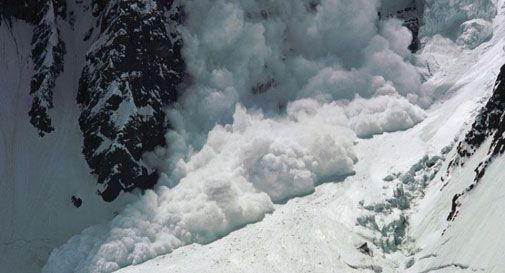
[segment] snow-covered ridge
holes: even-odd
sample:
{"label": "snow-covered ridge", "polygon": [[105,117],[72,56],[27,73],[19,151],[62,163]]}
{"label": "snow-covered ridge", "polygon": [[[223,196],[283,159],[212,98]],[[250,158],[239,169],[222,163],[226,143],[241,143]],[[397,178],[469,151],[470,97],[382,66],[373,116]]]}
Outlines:
{"label": "snow-covered ridge", "polygon": [[[447,218],[448,221],[454,221],[459,213],[459,208],[462,204],[461,199],[474,190],[480,183],[486,172],[489,166],[497,157],[501,157],[505,149],[504,142],[503,115],[503,110],[505,106],[504,96],[505,88],[505,66],[502,67],[496,81],[493,93],[486,104],[481,110],[475,121],[463,140],[459,144],[457,148],[457,156],[451,161],[447,171],[448,175],[459,167],[463,167],[468,160],[475,155],[476,151],[483,148],[486,143],[488,151],[487,155],[474,170],[475,174],[473,181],[463,192],[457,193],[453,196],[451,210]],[[446,185],[451,182],[447,180]]]}

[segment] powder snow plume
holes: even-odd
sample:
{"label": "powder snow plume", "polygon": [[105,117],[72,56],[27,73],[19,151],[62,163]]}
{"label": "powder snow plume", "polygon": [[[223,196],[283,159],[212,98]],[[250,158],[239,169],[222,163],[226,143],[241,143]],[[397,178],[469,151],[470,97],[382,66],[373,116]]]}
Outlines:
{"label": "powder snow plume", "polygon": [[376,134],[406,129],[421,121],[425,115],[422,109],[432,103],[432,98],[422,92],[420,75],[411,63],[415,58],[408,49],[413,35],[396,19],[378,21],[379,1],[314,0],[294,1],[270,0],[199,0],[184,2],[186,20],[179,29],[184,41],[183,52],[189,78],[178,105],[166,111],[173,128],[166,136],[170,146],[145,154],[145,161],[163,172],[156,191],[148,191],[136,202],[131,204],[109,223],[88,228],[52,253],[42,272],[109,272],[165,254],[190,243],[207,243],[247,224],[260,220],[275,209],[273,204],[312,192],[317,184],[332,181],[353,174],[356,157],[352,148],[357,137],[370,137]]}

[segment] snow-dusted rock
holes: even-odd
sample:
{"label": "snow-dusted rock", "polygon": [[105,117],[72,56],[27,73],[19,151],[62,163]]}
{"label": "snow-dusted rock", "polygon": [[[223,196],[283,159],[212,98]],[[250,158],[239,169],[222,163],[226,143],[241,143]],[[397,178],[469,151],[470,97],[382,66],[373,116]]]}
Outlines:
{"label": "snow-dusted rock", "polygon": [[50,109],[53,108],[53,91],[56,79],[63,70],[63,59],[66,52],[64,44],[60,36],[60,21],[66,17],[66,5],[64,1],[45,0],[40,2],[39,6],[33,7],[37,13],[36,17],[40,18],[35,25],[32,43],[33,47],[32,54],[32,58],[34,66],[34,74],[31,83],[31,89],[30,93],[33,97],[33,102],[29,114],[31,118],[31,122],[39,131],[39,135],[41,136],[54,130],[49,113]]}
{"label": "snow-dusted rock", "polygon": [[0,5],[0,18],[5,19],[7,23],[17,19],[28,22],[34,26],[32,42],[31,60],[33,64],[33,75],[31,81],[30,93],[33,98],[31,109],[29,110],[30,121],[38,131],[41,137],[54,130],[49,112],[54,107],[53,102],[53,91],[56,79],[63,70],[63,59],[66,52],[65,45],[60,36],[60,28],[62,23],[66,17],[66,2],[61,0],[25,1],[10,1],[3,1]]}
{"label": "snow-dusted rock", "polygon": [[82,72],[77,100],[83,111],[78,121],[84,136],[83,152],[89,165],[98,178],[98,183],[103,184],[103,189],[99,191],[105,201],[113,201],[121,191],[131,191],[137,188],[145,189],[153,187],[158,178],[157,172],[142,161],[143,153],[166,144],[165,135],[169,126],[166,119],[164,108],[175,102],[178,96],[177,85],[183,80],[184,64],[180,54],[182,43],[175,29],[182,19],[181,7],[174,5],[172,1],[108,1],[96,3],[94,10],[98,17],[98,23],[91,36],[95,40],[86,56],[86,64]]}

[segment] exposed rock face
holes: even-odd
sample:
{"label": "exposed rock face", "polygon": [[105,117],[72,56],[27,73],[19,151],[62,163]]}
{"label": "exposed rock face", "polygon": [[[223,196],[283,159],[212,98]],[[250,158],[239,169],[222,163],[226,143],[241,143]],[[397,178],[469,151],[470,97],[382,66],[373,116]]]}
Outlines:
{"label": "exposed rock face", "polygon": [[505,141],[503,137],[505,130],[504,112],[505,110],[505,64],[501,69],[496,81],[494,91],[490,99],[480,112],[472,126],[471,130],[466,134],[465,138],[458,146],[458,154],[462,157],[469,157],[481,146],[488,137],[492,137],[492,143],[487,155],[493,157],[504,152],[505,146]]}
{"label": "exposed rock face", "polygon": [[470,157],[483,145],[485,141],[491,138],[491,143],[485,159],[479,164],[475,170],[474,182],[462,192],[454,195],[452,201],[452,208],[446,220],[453,221],[457,217],[459,208],[461,205],[461,197],[475,188],[485,173],[488,166],[497,156],[502,155],[505,150],[505,137],[504,139],[505,128],[505,64],[501,69],[496,81],[494,90],[492,96],[480,112],[475,121],[463,140],[457,147],[458,156],[450,162],[448,173],[455,166],[461,166],[465,164],[466,159]]}
{"label": "exposed rock face", "polygon": [[63,58],[65,54],[65,46],[60,36],[59,24],[58,22],[66,18],[66,2],[63,0],[52,0],[36,1],[32,0],[16,1],[11,0],[0,3],[0,16],[9,20],[13,18],[24,20],[34,25],[34,29],[32,41],[32,53],[31,57],[34,67],[30,93],[33,98],[32,106],[29,112],[31,124],[38,130],[40,137],[54,130],[49,113],[50,109],[53,108],[53,89],[57,78],[63,70]]}
{"label": "exposed rock face", "polygon": [[[182,42],[175,28],[183,21],[183,7],[172,0],[116,0],[112,1],[92,0],[86,3],[78,0],[74,6],[84,10],[91,9],[93,16],[90,22],[91,29],[86,33],[75,33],[92,45],[87,50],[86,59],[80,79],[69,79],[79,81],[77,101],[81,109],[79,124],[84,138],[83,155],[103,188],[99,192],[105,201],[112,201],[123,191],[131,191],[136,188],[144,189],[153,187],[157,180],[156,171],[144,164],[141,157],[143,153],[165,145],[165,134],[169,127],[164,110],[177,100],[177,87],[183,78],[185,66],[181,56]],[[41,137],[54,130],[49,112],[53,106],[53,91],[57,79],[64,67],[65,39],[61,34],[60,27],[73,24],[72,10],[67,19],[67,0],[28,0],[20,1],[8,0],[0,2],[0,15],[8,25],[15,19],[26,21],[33,26],[32,52],[33,74],[30,91],[33,99],[29,113],[31,122]]]}
{"label": "exposed rock face", "polygon": [[117,1],[96,1],[94,11],[98,18],[98,34],[86,58],[86,64],[82,73],[77,100],[83,110],[79,121],[84,137],[83,152],[89,165],[98,178],[98,183],[104,184],[104,188],[100,193],[105,201],[113,201],[121,191],[130,191],[136,188],[144,189],[153,187],[157,179],[157,173],[142,162],[142,154],[159,146],[166,145],[164,136],[169,126],[165,118],[164,108],[175,102],[178,96],[176,89],[182,78],[184,71],[184,64],[180,54],[182,44],[173,27],[182,20],[182,10],[170,1]]}
{"label": "exposed rock face", "polygon": [[34,31],[32,43],[33,48],[32,53],[32,58],[34,66],[34,74],[31,83],[31,89],[30,93],[33,97],[32,107],[29,113],[31,119],[31,123],[38,129],[40,137],[54,130],[51,124],[51,119],[49,115],[49,111],[53,106],[53,90],[56,79],[63,70],[65,50],[65,46],[60,37],[60,34],[58,21],[65,18],[66,14],[66,6],[64,1],[56,1],[48,0],[43,2],[37,15],[40,19],[36,24]]}

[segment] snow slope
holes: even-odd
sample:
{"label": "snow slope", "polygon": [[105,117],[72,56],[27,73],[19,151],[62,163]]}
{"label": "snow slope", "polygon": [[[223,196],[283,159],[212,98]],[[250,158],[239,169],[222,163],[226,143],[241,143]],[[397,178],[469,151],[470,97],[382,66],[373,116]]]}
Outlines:
{"label": "snow slope", "polygon": [[[423,87],[437,96],[439,101],[426,112],[428,116],[423,122],[404,132],[387,133],[368,139],[361,139],[355,148],[359,160],[355,167],[356,174],[343,180],[318,186],[312,195],[291,200],[282,205],[276,205],[276,210],[262,221],[245,227],[217,241],[206,245],[194,244],[177,249],[173,253],[153,259],[145,263],[121,269],[120,273],[151,272],[359,272],[463,272],[467,271],[500,272],[503,267],[503,253],[500,249],[503,242],[501,228],[505,219],[502,211],[504,199],[500,189],[503,159],[496,160],[489,168],[481,183],[461,208],[461,215],[449,225],[446,219],[451,209],[451,201],[454,194],[460,192],[473,181],[475,167],[486,155],[484,146],[463,168],[454,170],[447,187],[440,189],[445,184],[441,179],[447,168],[449,160],[440,163],[440,172],[424,190],[414,199],[406,213],[409,218],[406,239],[399,251],[386,254],[373,243],[373,233],[356,224],[356,217],[365,213],[362,205],[379,203],[391,197],[393,189],[391,182],[383,180],[389,175],[407,171],[425,155],[442,155],[441,150],[455,142],[469,126],[473,118],[493,89],[495,79],[504,59],[503,40],[505,33],[502,24],[505,14],[503,1],[498,2],[498,15],[494,20],[494,35],[492,39],[473,50],[458,46],[454,41],[438,36],[424,40],[425,46],[420,54],[419,63],[425,67],[429,79]],[[357,248],[366,242],[373,253],[373,257],[363,253]],[[443,157],[450,160],[455,155],[453,151]]]}
{"label": "snow slope", "polygon": [[[77,14],[75,24],[76,32],[72,31],[69,25],[64,25],[67,49],[64,71],[56,82],[54,95],[55,107],[52,111],[54,118],[55,131],[42,138],[30,123],[29,112],[32,101],[30,94],[30,80],[32,73],[32,65],[30,61],[32,28],[28,24],[14,19],[11,28],[5,20],[0,26],[0,36],[3,40],[0,49],[0,189],[0,251],[0,272],[39,272],[51,250],[68,239],[72,235],[90,225],[109,220],[113,214],[134,198],[126,196],[114,204],[105,204],[96,193],[95,180],[86,164],[81,152],[82,138],[77,122],[79,110],[75,102],[78,81],[85,54],[79,33],[87,31],[88,15]],[[72,203],[72,195],[82,199],[82,205],[77,209]]]}
{"label": "snow slope", "polygon": [[[409,272],[424,272],[433,268],[441,268],[440,272],[457,272],[469,269],[486,272],[502,272],[505,265],[505,255],[502,250],[503,242],[503,227],[505,219],[503,213],[504,201],[502,187],[504,156],[498,156],[489,165],[484,175],[473,190],[467,193],[462,200],[457,217],[452,221],[445,221],[452,206],[448,200],[452,200],[453,196],[462,192],[473,183],[477,166],[487,158],[487,151],[491,143],[490,138],[466,161],[463,167],[456,167],[443,177],[445,181],[438,180],[434,183],[419,207],[419,211],[413,219],[412,232],[422,250],[417,256],[426,258],[417,262]],[[483,46],[487,52],[481,55],[477,70],[469,75],[475,79],[483,78],[486,67],[492,67],[498,72],[498,65],[504,58],[503,41],[504,26],[498,22],[505,20],[503,1],[499,1],[500,8],[494,24],[495,36],[489,44]]]}

